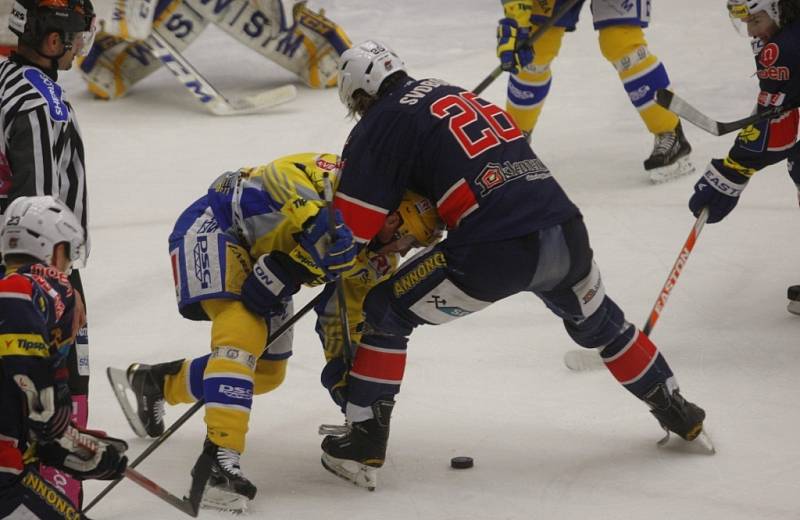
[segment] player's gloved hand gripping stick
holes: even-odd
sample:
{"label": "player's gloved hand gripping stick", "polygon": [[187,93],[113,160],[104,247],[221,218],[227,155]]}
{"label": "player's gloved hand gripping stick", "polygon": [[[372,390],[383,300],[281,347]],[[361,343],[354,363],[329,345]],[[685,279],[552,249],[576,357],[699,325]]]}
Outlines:
{"label": "player's gloved hand gripping stick", "polygon": [[[516,49],[530,48],[538,39],[567,13],[579,0],[567,0],[545,23],[540,26],[524,40],[518,40]],[[498,77],[504,72],[503,65],[498,65],[485,79],[473,89],[474,93],[479,95]]]}

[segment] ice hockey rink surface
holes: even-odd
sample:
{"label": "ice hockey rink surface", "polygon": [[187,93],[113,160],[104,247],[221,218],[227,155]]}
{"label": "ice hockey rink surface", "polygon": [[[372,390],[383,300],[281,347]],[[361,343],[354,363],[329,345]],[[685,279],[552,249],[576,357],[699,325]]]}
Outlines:
{"label": "ice hockey rink surface", "polygon": [[[573,347],[560,322],[532,295],[519,295],[449,325],[419,329],[410,340],[406,377],[393,418],[388,458],[373,494],[331,476],[320,464],[318,425],[342,420],[318,379],[323,359],[310,315],[298,324],[286,383],[273,393],[255,398],[242,470],[260,488],[249,517],[279,520],[404,520],[641,519],[778,520],[800,518],[799,368],[800,317],[786,313],[786,286],[800,283],[800,215],[796,191],[782,163],[756,174],[734,212],[722,223],[706,226],[652,336],[674,369],[685,397],[703,406],[718,454],[708,457],[678,444],[656,448],[661,430],[644,405],[625,392],[606,371],[569,372],[562,355]],[[351,126],[335,90],[313,91],[298,85],[298,99],[264,114],[225,118],[207,114],[165,69],[136,85],[128,97],[111,103],[92,100],[76,72],[61,77],[77,110],[86,141],[92,249],[84,280],[88,301],[91,349],[90,425],[129,440],[132,459],[148,445],[130,431],[105,379],[105,367],[199,356],[209,351],[209,326],[181,319],[175,305],[166,239],[175,219],[221,172],[303,151],[340,151]],[[554,71],[553,87],[533,139],[534,149],[583,211],[608,293],[621,305],[630,321],[642,325],[694,221],[686,206],[697,176],[652,186],[640,167],[653,142],[630,105],[613,68],[601,56],[587,7],[576,32],[567,35]],[[414,78],[436,77],[473,89],[496,65],[494,27],[502,12],[499,0],[329,0],[316,2],[357,41],[380,37],[402,56]],[[646,33],[651,49],[666,65],[676,92],[713,117],[727,121],[749,115],[758,92],[749,42],[733,31],[722,0],[653,0],[653,23]],[[211,26],[185,54],[214,85],[233,97],[296,81],[294,77]],[[205,434],[200,413],[137,469],[178,495],[184,492]],[[94,520],[178,519],[181,514],[126,480],[90,512]],[[734,136],[714,137],[685,124],[699,174],[710,159],[726,155]],[[482,97],[504,104],[506,77],[493,83]],[[475,458],[474,468],[450,470],[449,459],[459,454]],[[85,494],[90,500],[106,483],[89,482]],[[298,308],[317,292],[306,288],[297,297]],[[168,424],[188,408],[168,408]],[[200,518],[230,518],[229,514],[201,511]],[[107,15],[111,6],[100,3],[99,12]]]}

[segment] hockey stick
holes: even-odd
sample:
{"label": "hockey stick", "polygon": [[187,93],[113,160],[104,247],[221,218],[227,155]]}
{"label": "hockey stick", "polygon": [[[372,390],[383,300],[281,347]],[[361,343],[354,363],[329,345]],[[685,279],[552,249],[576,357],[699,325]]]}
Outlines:
{"label": "hockey stick", "polygon": [[[523,41],[517,43],[516,49],[519,49],[532,46],[537,41],[541,38],[543,34],[557,23],[579,0],[567,0],[558,11],[557,11]],[[504,72],[499,64],[495,69],[478,84],[473,90],[476,95],[480,94],[496,79]]]}
{"label": "hockey stick", "polygon": [[171,73],[212,113],[216,115],[239,115],[259,112],[292,100],[297,96],[296,88],[291,84],[267,90],[259,94],[235,99],[227,99],[223,94],[204,78],[198,70],[176,49],[160,34],[158,28],[153,28],[149,38],[144,42],[151,54],[162,62]]}
{"label": "hockey stick", "polygon": [[[676,260],[659,294],[642,331],[646,336],[650,335],[682,271],[685,266],[708,216],[708,208],[704,208],[699,215]],[[603,359],[596,350],[573,350],[566,353],[564,357],[564,363],[570,369],[576,371],[588,370],[605,366]]]}
{"label": "hockey stick", "polygon": [[797,106],[777,106],[738,120],[727,122],[720,122],[712,119],[701,112],[672,92],[666,89],[658,89],[655,98],[657,104],[669,110],[687,121],[711,134],[718,136],[727,134],[741,129],[760,121],[780,116],[797,108]]}
{"label": "hockey stick", "polygon": [[[352,362],[353,355],[347,311],[344,287],[342,277],[338,276],[335,281],[335,289],[337,296],[337,305],[343,332],[342,336],[343,340],[343,355],[345,363],[349,370]],[[327,172],[325,172],[324,179],[324,194],[328,207],[332,214],[329,217],[329,234],[332,241],[335,240],[336,233],[335,229],[334,214],[335,210],[333,204],[333,191],[330,179]]]}
{"label": "hockey stick", "polygon": [[139,472],[131,468],[126,469],[124,475],[129,479],[139,485],[146,490],[181,511],[192,517],[197,517],[205,485],[211,475],[212,458],[206,454],[202,454],[193,468],[192,477],[192,482],[190,490],[189,497],[179,498],[157,484]]}
{"label": "hockey stick", "polygon": [[[195,403],[165,431],[161,436],[156,439],[133,461],[129,463],[128,468],[132,469],[136,467],[142,462],[198,411],[204,406],[204,401],[200,400]],[[265,348],[267,348],[275,341],[293,327],[295,323],[311,310],[322,299],[322,293],[320,293],[304,306],[301,310],[297,312],[282,325],[270,338]],[[108,484],[83,510],[84,513],[88,511],[95,505],[117,485],[123,479],[118,479]]]}

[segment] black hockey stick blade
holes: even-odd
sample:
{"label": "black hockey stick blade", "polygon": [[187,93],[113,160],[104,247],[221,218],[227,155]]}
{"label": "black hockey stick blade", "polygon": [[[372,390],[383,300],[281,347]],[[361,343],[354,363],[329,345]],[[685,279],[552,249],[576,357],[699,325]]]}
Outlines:
{"label": "black hockey stick blade", "polygon": [[203,452],[198,459],[192,471],[192,482],[190,488],[188,500],[195,512],[195,517],[199,510],[206,484],[211,475],[213,460],[211,456]]}
{"label": "black hockey stick blade", "polygon": [[[196,481],[203,479],[200,485],[200,493],[195,502],[191,501],[194,493],[190,494],[190,498],[181,499],[171,493],[134,469],[128,468],[125,471],[125,477],[134,482],[150,493],[156,496],[177,509],[192,517],[197,517],[199,509],[199,503],[205,484],[209,477],[211,469],[210,459],[205,465],[205,467],[200,467],[203,457],[207,457],[204,453],[201,457],[195,467],[195,475],[192,482],[192,492],[195,492]],[[205,474],[201,474],[199,470],[204,470]]]}
{"label": "black hockey stick blade", "polygon": [[681,118],[713,135],[719,136],[734,132],[760,121],[777,117],[796,108],[795,106],[777,106],[738,120],[727,122],[716,121],[701,112],[672,92],[666,89],[658,89],[655,98],[657,104],[676,114]]}
{"label": "black hockey stick blade", "polygon": [[[568,0],[544,23],[540,26],[524,41],[518,42],[517,49],[532,46],[535,42],[541,38],[543,34],[557,23],[568,11],[574,7],[578,0]],[[501,66],[497,66],[482,82],[471,91],[479,95],[498,77],[502,74],[503,70]]]}

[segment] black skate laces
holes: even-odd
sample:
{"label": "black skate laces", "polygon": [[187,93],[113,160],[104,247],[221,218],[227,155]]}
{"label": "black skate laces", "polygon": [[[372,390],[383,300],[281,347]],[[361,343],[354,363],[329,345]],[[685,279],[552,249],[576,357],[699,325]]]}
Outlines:
{"label": "black skate laces", "polygon": [[675,145],[678,139],[677,132],[666,132],[655,135],[655,141],[653,155],[668,155]]}

